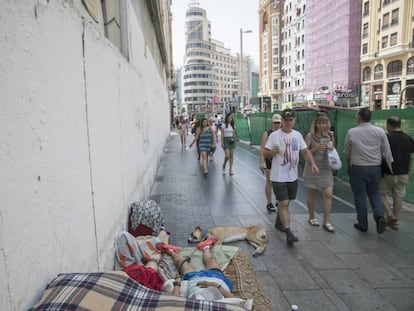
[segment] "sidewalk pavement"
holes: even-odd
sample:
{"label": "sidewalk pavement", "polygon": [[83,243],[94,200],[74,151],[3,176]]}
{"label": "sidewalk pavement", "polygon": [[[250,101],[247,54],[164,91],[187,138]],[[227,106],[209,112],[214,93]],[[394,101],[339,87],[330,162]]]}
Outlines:
{"label": "sidewalk pavement", "polygon": [[[287,247],[285,235],[274,228],[275,213],[268,213],[265,208],[264,199],[264,183],[257,185],[255,174],[250,167],[239,164],[248,160],[240,159],[235,165],[235,175],[230,177],[227,171],[224,175],[221,167],[223,160],[223,151],[219,146],[215,156],[215,161],[209,164],[209,174],[205,179],[193,148],[182,152],[179,137],[172,132],[166,146],[164,155],[150,197],[159,204],[163,212],[167,230],[171,232],[171,243],[183,247],[188,247],[187,239],[194,226],[199,225],[204,228],[238,225],[244,226],[256,224],[264,226],[268,232],[269,242],[263,255],[252,257],[253,249],[246,241],[232,243],[249,253],[252,264],[261,284],[277,311],[289,311],[292,304],[298,305],[300,310],[363,310],[414,311],[414,215],[412,208],[404,209],[400,217],[400,229],[396,231],[388,229],[381,235],[377,235],[372,219],[368,233],[362,233],[352,228],[356,217],[354,212],[342,210],[331,215],[331,220],[337,231],[333,234],[307,224],[307,211],[291,212],[291,228],[300,240],[294,247]],[[238,146],[235,156],[244,156]],[[191,134],[187,140],[192,140]]]}

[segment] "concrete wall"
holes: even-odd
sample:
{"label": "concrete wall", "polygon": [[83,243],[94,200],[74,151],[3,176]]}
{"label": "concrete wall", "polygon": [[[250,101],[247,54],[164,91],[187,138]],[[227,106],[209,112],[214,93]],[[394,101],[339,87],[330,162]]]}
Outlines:
{"label": "concrete wall", "polygon": [[134,61],[129,63],[102,34],[94,23],[82,18],[80,12],[64,0],[43,1],[39,0],[1,1],[0,20],[0,218],[0,310],[25,310],[36,302],[47,283],[59,273],[109,270],[113,268],[115,234],[125,227],[128,204],[148,197],[169,130],[169,113],[168,94],[165,75],[159,69],[159,60],[147,51],[142,28],[151,26],[137,23],[133,12],[128,13],[129,28],[134,50]]}

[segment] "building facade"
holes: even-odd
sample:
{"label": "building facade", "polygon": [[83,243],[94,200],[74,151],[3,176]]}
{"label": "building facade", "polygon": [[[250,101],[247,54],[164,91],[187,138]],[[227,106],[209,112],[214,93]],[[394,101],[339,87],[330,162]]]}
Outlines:
{"label": "building facade", "polygon": [[[249,57],[243,57],[243,68],[240,67],[241,54],[232,55],[230,49],[224,47],[223,43],[211,38],[211,25],[207,18],[207,12],[196,2],[191,2],[186,13],[186,47],[184,64],[182,70],[182,85],[183,103],[187,108],[189,116],[199,113],[223,113],[227,110],[237,111],[242,108],[243,96],[249,97]],[[241,70],[243,70],[243,76],[239,75]],[[241,95],[242,89],[245,90]]]}
{"label": "building facade", "polygon": [[282,36],[283,20],[282,16],[284,0],[260,0],[259,5],[259,32],[260,36],[259,41],[260,60],[259,65],[259,90],[258,95],[261,99],[261,111],[271,111],[281,109],[283,97],[282,69],[283,65],[281,40]]}
{"label": "building facade", "polygon": [[372,1],[363,0],[362,5],[361,48],[361,75],[362,79],[361,96],[362,103],[372,109],[404,108],[413,104],[414,96],[414,2],[410,0],[390,0]]}
{"label": "building facade", "polygon": [[283,54],[283,64],[282,68],[283,72],[283,78],[284,96],[283,100],[290,105],[302,105],[306,102],[305,83],[305,20],[306,0],[285,0],[283,12],[282,46]]}
{"label": "building facade", "polygon": [[324,1],[312,0],[306,0],[305,43],[306,47],[305,54],[306,61],[305,80],[305,87],[307,91],[307,101],[316,104],[327,104],[346,107],[359,105],[358,93],[360,81],[360,65],[359,61],[360,51],[360,39],[361,9],[360,5],[355,5],[355,0],[328,0]]}

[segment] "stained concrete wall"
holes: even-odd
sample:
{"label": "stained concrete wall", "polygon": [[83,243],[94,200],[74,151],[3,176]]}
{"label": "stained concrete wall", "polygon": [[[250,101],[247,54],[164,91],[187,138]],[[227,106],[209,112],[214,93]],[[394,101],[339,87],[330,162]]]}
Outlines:
{"label": "stained concrete wall", "polygon": [[47,283],[59,273],[71,272],[112,270],[114,257],[114,236],[120,230],[125,228],[128,206],[131,202],[144,199],[148,196],[169,131],[169,105],[165,74],[159,70],[159,58],[147,50],[143,29],[152,25],[137,23],[133,12],[127,13],[134,60],[129,63],[105,37],[93,22],[83,18],[78,10],[65,1],[2,0],[0,14],[0,207],[0,310],[26,310],[39,298]]}

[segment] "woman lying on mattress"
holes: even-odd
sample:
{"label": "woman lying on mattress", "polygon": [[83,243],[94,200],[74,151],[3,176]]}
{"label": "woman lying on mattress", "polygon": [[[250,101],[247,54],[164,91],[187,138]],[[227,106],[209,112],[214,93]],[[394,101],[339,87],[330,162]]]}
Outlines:
{"label": "woman lying on mattress", "polygon": [[226,278],[221,270],[217,261],[213,256],[211,249],[218,240],[214,238],[210,238],[198,244],[197,248],[203,252],[203,260],[206,270],[198,270],[191,266],[191,264],[178,253],[178,247],[162,243],[157,243],[157,248],[171,256],[173,261],[179,272],[174,282],[167,280],[163,286],[163,290],[178,296],[184,296],[191,298],[214,301],[220,300],[224,298],[228,298],[233,297],[232,292],[233,284]]}
{"label": "woman lying on mattress", "polygon": [[[214,301],[234,296],[230,293],[234,285],[225,277],[211,251],[217,239],[210,238],[198,244],[197,248],[203,252],[203,260],[206,270],[197,270],[191,266],[189,262],[180,255],[178,247],[161,242],[159,238],[154,238],[138,244],[134,237],[127,232],[122,232],[117,236],[116,251],[116,269],[121,269],[137,282],[151,289],[164,291],[177,296]],[[172,257],[173,262],[178,269],[180,274],[176,276],[175,280],[170,279],[164,282],[157,271],[158,263],[161,257],[160,251],[166,253]]]}

